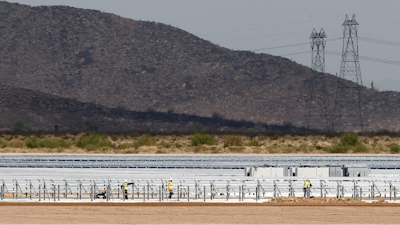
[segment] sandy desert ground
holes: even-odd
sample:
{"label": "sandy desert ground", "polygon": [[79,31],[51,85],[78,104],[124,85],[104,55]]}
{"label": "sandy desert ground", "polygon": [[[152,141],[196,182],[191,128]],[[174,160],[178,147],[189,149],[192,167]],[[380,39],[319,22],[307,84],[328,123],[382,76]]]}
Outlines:
{"label": "sandy desert ground", "polygon": [[349,204],[345,205],[325,204],[271,204],[266,203],[258,204],[223,204],[201,203],[163,203],[153,204],[149,203],[137,204],[110,204],[98,203],[90,204],[86,203],[78,204],[72,203],[68,204],[40,203],[0,203],[1,224],[398,224],[400,220],[400,207],[396,204]]}

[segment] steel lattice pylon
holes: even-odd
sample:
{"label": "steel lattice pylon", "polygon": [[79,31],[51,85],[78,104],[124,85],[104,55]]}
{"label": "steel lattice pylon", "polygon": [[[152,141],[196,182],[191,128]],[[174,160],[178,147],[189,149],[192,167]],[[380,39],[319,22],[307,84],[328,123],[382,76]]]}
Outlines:
{"label": "steel lattice pylon", "polygon": [[305,119],[305,124],[307,128],[325,129],[329,129],[329,120],[328,111],[329,105],[328,98],[326,90],[325,67],[325,50],[326,40],[327,36],[322,28],[318,34],[314,28],[310,36],[311,41],[312,57],[312,71],[310,76],[308,80],[309,82],[309,86],[308,97],[306,102]]}
{"label": "steel lattice pylon", "polygon": [[359,62],[358,43],[358,38],[357,34],[358,30],[358,24],[353,13],[352,19],[350,20],[347,15],[343,24],[343,40],[342,59],[336,95],[335,108],[335,117],[333,123],[334,129],[338,131],[355,132],[368,130],[368,121],[365,104],[363,96],[363,86]]}

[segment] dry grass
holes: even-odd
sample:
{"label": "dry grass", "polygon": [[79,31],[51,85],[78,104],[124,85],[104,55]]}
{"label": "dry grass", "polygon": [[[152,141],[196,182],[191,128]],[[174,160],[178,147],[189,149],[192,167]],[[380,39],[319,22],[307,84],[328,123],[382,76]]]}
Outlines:
{"label": "dry grass", "polygon": [[[80,154],[327,154],[326,149],[333,146],[336,143],[340,142],[340,137],[328,137],[323,135],[307,136],[292,136],[288,135],[282,136],[257,136],[252,138],[247,136],[240,136],[243,142],[243,146],[226,146],[226,141],[229,135],[209,135],[217,140],[217,144],[212,146],[205,145],[201,146],[192,146],[191,141],[192,135],[160,135],[150,136],[156,142],[150,146],[144,146],[138,147],[133,144],[141,138],[148,135],[139,135],[136,133],[128,135],[108,135],[107,139],[113,143],[112,147],[106,147],[92,151],[81,149],[74,144],[68,149],[61,148],[55,149],[36,148],[30,149],[25,146],[26,141],[32,137],[43,138],[59,138],[72,142],[79,139],[84,133],[76,135],[69,134],[57,135],[32,135],[28,136],[16,135],[1,135],[0,140],[5,146],[0,147],[0,153],[47,153]],[[367,148],[367,152],[358,154],[391,154],[390,146],[396,145],[400,145],[400,137],[378,136],[369,137],[360,135],[359,140]],[[348,153],[354,153],[351,149]]]}

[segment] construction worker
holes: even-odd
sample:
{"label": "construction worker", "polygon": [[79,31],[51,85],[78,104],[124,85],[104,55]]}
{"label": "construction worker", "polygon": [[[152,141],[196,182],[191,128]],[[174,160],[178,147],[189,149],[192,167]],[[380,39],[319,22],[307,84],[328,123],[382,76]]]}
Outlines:
{"label": "construction worker", "polygon": [[170,193],[169,196],[169,198],[170,200],[173,194],[173,191],[172,178],[170,178],[168,184],[168,189]]}
{"label": "construction worker", "polygon": [[132,183],[128,183],[126,178],[125,180],[124,178],[124,182],[122,186],[121,184],[121,189],[124,189],[124,199],[128,199],[128,193],[129,185],[134,184]]}
{"label": "construction worker", "polygon": [[311,184],[309,179],[307,179],[304,184],[303,191],[304,189],[304,197],[307,197],[307,189],[310,189],[312,186],[312,184]]}

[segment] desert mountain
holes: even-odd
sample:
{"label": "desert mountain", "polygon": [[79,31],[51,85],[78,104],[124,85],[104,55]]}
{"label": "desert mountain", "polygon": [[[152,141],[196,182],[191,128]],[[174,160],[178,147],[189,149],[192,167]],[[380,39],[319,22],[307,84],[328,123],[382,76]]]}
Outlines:
{"label": "desert mountain", "polygon": [[[308,93],[308,79],[311,69],[285,58],[245,51],[233,51],[213,44],[180,29],[161,23],[131,20],[112,14],[63,6],[50,6],[33,7],[0,1],[0,84],[26,91],[30,90],[60,99],[67,99],[108,108],[123,108],[129,111],[143,112],[150,111],[163,112],[210,117],[216,112],[227,119],[239,121],[245,120],[261,124],[279,124],[290,123],[297,126],[303,126],[305,103]],[[364,87],[369,117],[370,129],[375,130],[383,129],[398,130],[399,118],[396,114],[399,106],[399,94],[394,92],[379,92]],[[333,102],[338,77],[325,73],[328,82],[329,102]],[[58,117],[55,110],[53,117]]]}
{"label": "desert mountain", "polygon": [[277,126],[265,124],[256,124],[251,122],[241,121],[232,121],[219,118],[212,118],[171,113],[157,112],[135,112],[121,108],[110,108],[92,103],[85,103],[72,99],[54,96],[40,92],[18,88],[12,88],[4,86],[0,86],[0,94],[2,97],[0,101],[0,113],[3,117],[0,121],[0,130],[8,130],[12,122],[15,118],[22,119],[29,122],[34,130],[53,130],[55,125],[59,126],[60,130],[82,131],[83,127],[83,123],[86,118],[100,123],[100,131],[138,131],[163,132],[188,131],[192,124],[200,124],[209,131],[251,131],[256,126],[260,126],[264,127],[266,131],[296,131],[300,129],[289,126]]}

